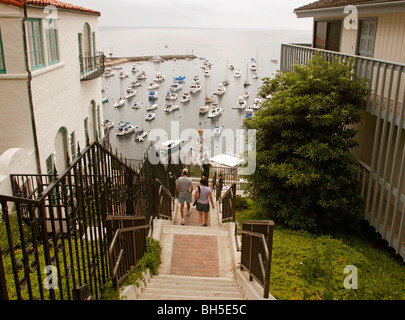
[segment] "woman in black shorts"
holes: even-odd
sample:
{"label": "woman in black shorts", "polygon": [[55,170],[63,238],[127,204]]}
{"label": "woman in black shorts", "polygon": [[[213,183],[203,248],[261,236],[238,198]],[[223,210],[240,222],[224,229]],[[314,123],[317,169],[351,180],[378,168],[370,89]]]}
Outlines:
{"label": "woman in black shorts", "polygon": [[[208,214],[210,210],[209,202],[211,202],[213,208],[215,208],[214,202],[213,201],[211,189],[208,186],[208,182],[207,178],[203,176],[200,181],[200,185],[197,189],[195,193],[195,201],[197,201],[197,203],[196,208],[199,213],[199,224],[202,226],[207,226],[208,218]],[[204,215],[204,225],[203,222],[203,213]]]}

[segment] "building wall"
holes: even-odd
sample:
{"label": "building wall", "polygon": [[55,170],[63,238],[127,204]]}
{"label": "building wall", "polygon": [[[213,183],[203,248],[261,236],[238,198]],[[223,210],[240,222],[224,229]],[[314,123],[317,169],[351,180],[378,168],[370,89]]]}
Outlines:
{"label": "building wall", "polygon": [[[101,78],[87,81],[81,81],[80,72],[78,34],[82,33],[85,23],[89,24],[92,32],[95,32],[96,46],[97,52],[98,16],[94,15],[69,11],[57,10],[57,19],[59,55],[59,62],[31,72],[32,76],[31,86],[40,160],[41,173],[47,173],[46,159],[51,156],[54,164],[61,165],[60,157],[66,156],[55,152],[61,140],[58,134],[62,127],[67,137],[67,150],[72,160],[70,134],[75,133],[75,146],[77,155],[77,143],[82,150],[86,146],[84,123],[85,118],[89,119],[89,133],[90,141],[94,140],[93,128],[98,125],[93,123],[93,105],[99,106],[100,127],[103,119],[102,109]],[[6,67],[6,74],[0,74],[0,118],[2,122],[0,129],[0,160],[3,164],[0,168],[0,178],[9,175],[7,162],[10,158],[10,149],[24,149],[32,156],[34,150],[34,146],[27,85],[28,79],[25,64],[22,22],[23,14],[22,9],[11,6],[0,4],[0,24]],[[28,8],[27,14],[28,18],[38,18],[42,19],[49,17],[49,13],[39,8]],[[35,173],[36,163],[22,166],[20,173]],[[35,157],[31,156],[27,161],[35,161]],[[35,172],[24,172],[28,167]],[[43,46],[46,51],[45,36]],[[58,173],[65,168],[57,168]],[[13,166],[13,174],[17,171]],[[52,18],[56,17],[52,11]]]}

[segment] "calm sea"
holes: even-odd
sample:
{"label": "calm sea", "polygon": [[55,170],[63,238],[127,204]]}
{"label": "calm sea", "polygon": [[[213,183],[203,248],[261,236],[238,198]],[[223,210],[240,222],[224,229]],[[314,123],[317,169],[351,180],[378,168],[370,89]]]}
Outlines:
{"label": "calm sea", "polygon": [[[126,89],[138,74],[130,72],[134,63],[122,64],[123,70],[129,73],[129,77],[121,81],[118,76],[119,71],[115,70],[115,77],[103,78],[104,96],[110,98],[108,102],[103,104],[104,119],[112,119],[116,125],[120,121],[127,121],[141,129],[147,130],[160,129],[168,135],[162,140],[176,138],[177,133],[187,129],[212,129],[216,126],[223,126],[224,131],[228,129],[236,130],[240,128],[244,115],[244,110],[232,109],[245,89],[243,85],[245,80],[249,81],[247,105],[251,105],[262,83],[262,78],[271,76],[279,69],[279,63],[273,63],[280,60],[280,43],[309,43],[311,39],[311,31],[250,29],[170,28],[100,28],[99,37],[99,46],[107,56],[111,52],[117,57],[158,55],[195,54],[198,58],[193,60],[166,61],[162,63],[144,62],[140,65],[140,70],[146,72],[148,78],[142,81],[142,86],[136,88],[137,94],[122,107],[114,108],[114,103],[120,96],[120,88]],[[132,159],[142,159],[148,139],[143,142],[135,141],[135,133],[117,138],[114,127],[110,132],[110,140],[114,149],[126,157]],[[214,120],[199,114],[199,107],[204,105],[206,95],[212,96],[218,84],[227,77],[231,80],[224,95],[216,98],[219,107],[224,108],[224,113]],[[159,92],[158,107],[155,111],[157,117],[152,121],[143,120],[147,114],[146,106],[150,105],[147,87],[159,71],[166,78],[155,91]],[[186,76],[177,99],[171,103],[180,104],[180,109],[168,114],[163,110],[166,104],[166,94],[175,77]],[[201,92],[192,96],[191,101],[183,105],[179,103],[182,93],[188,91],[193,78],[198,74],[203,88]],[[250,65],[251,58],[257,59],[259,78],[253,80]],[[200,58],[205,58],[212,64],[210,77],[204,77],[203,62]],[[241,78],[235,78],[232,71],[227,67],[227,63],[233,64],[236,68],[240,68],[242,74]],[[143,104],[141,109],[130,108],[135,102]],[[217,144],[213,137],[212,146]],[[223,152],[229,150],[225,145]]]}

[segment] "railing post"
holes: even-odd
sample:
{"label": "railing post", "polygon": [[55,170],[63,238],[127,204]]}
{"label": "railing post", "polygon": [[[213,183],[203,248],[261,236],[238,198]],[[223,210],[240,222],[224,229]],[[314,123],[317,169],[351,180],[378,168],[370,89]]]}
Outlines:
{"label": "railing post", "polygon": [[6,280],[3,262],[3,255],[0,246],[0,300],[9,300],[7,288]]}

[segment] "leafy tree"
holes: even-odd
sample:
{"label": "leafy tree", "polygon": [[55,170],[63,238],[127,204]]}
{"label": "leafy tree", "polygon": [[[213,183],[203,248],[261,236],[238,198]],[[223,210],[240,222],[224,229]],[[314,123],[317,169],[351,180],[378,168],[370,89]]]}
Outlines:
{"label": "leafy tree", "polygon": [[367,80],[358,78],[354,71],[355,60],[350,60],[340,63],[336,60],[329,62],[319,55],[315,55],[306,65],[295,65],[292,72],[280,73],[273,79],[265,78],[259,93],[262,97],[268,97],[253,118],[245,120],[245,125],[249,128],[257,130],[256,140],[256,172],[248,178],[251,195],[266,208],[270,218],[281,222],[295,228],[311,229],[326,224],[336,223],[347,217],[358,218],[361,214],[363,203],[356,179],[356,168],[357,160],[350,151],[359,144],[355,139],[356,131],[352,126],[361,120],[359,109],[361,102],[368,94]]}

